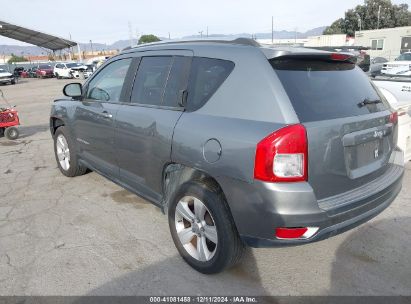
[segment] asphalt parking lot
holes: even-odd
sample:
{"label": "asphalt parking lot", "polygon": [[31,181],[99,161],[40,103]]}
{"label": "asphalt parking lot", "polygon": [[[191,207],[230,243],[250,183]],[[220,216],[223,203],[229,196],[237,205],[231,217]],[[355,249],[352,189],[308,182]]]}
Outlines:
{"label": "asphalt parking lot", "polygon": [[21,120],[21,138],[13,142],[0,137],[0,295],[411,295],[411,163],[407,163],[403,190],[391,206],[381,214],[363,226],[328,240],[299,247],[249,250],[241,264],[224,273],[211,276],[202,275],[193,270],[179,257],[169,233],[167,219],[156,207],[93,172],[77,178],[66,178],[58,171],[54,157],[52,140],[48,130],[49,109],[53,98],[61,95],[61,89],[69,80],[44,79],[24,79],[15,86],[0,86],[12,104],[17,104]]}

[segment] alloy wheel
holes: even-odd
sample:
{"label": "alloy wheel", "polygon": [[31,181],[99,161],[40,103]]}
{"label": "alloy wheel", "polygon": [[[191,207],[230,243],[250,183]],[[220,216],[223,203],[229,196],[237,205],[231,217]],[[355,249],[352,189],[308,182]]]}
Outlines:
{"label": "alloy wheel", "polygon": [[199,261],[204,262],[211,260],[214,256],[216,252],[218,244],[218,238],[216,226],[213,218],[210,212],[201,200],[192,196],[185,196],[177,203],[175,214],[175,225],[177,234],[180,241],[187,253],[195,259]]}
{"label": "alloy wheel", "polygon": [[66,138],[61,134],[57,136],[56,143],[56,151],[58,160],[62,169],[66,171],[70,168],[70,153],[68,144]]}

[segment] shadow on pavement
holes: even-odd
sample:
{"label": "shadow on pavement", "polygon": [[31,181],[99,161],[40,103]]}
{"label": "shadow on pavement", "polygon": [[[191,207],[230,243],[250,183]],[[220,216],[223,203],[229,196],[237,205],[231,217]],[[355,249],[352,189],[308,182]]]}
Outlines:
{"label": "shadow on pavement", "polygon": [[328,294],[337,295],[411,295],[411,219],[408,217],[400,217],[372,222],[365,226],[360,227],[345,240],[337,249],[335,259],[332,266],[331,281],[331,289]]}
{"label": "shadow on pavement", "polygon": [[38,133],[48,131],[49,129],[49,125],[47,124],[42,124],[44,125],[25,126],[19,126],[20,135],[19,138],[26,138],[34,135]]}
{"label": "shadow on pavement", "polygon": [[233,268],[223,273],[212,275],[204,275],[194,270],[184,262],[180,256],[176,256],[168,258],[161,262],[130,273],[107,283],[91,291],[87,296],[98,295],[180,295],[266,295],[266,292],[262,286],[255,259],[251,250],[247,250],[245,255],[241,263]]}

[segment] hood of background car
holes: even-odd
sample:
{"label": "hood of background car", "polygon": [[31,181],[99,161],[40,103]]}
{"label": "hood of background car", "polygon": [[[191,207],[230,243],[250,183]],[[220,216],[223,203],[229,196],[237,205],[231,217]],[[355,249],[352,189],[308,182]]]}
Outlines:
{"label": "hood of background car", "polygon": [[411,65],[411,61],[390,61],[392,62],[387,62],[383,64],[389,67],[391,66],[394,67],[406,65]]}
{"label": "hood of background car", "polygon": [[87,68],[87,66],[76,66],[78,67],[73,67],[70,69],[75,70],[86,70]]}
{"label": "hood of background car", "polygon": [[0,72],[0,77],[12,76],[12,74],[8,72]]}

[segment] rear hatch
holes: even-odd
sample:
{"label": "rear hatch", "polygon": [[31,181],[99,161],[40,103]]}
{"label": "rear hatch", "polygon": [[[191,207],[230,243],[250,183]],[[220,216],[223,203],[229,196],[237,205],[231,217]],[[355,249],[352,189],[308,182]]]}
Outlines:
{"label": "rear hatch", "polygon": [[371,181],[383,174],[389,167],[388,162],[392,151],[396,144],[396,125],[392,123],[393,117],[389,106],[385,99],[381,96],[365,74],[355,63],[352,57],[339,54],[323,53],[319,54],[289,55],[269,60],[287,93],[297,115],[307,131],[308,145],[308,181],[315,191],[318,200],[339,194],[354,189]]}

